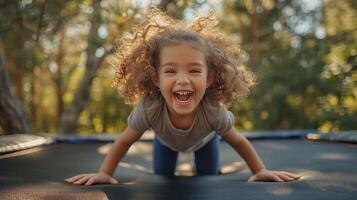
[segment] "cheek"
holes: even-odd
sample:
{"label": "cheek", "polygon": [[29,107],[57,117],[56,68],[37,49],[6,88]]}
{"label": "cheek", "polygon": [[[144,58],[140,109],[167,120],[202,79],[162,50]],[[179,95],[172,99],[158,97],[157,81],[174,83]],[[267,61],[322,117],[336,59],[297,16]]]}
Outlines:
{"label": "cheek", "polygon": [[202,80],[200,80],[196,86],[197,92],[200,93],[205,93],[208,86],[206,79]]}
{"label": "cheek", "polygon": [[162,91],[167,92],[167,93],[171,91],[172,84],[172,80],[165,78],[167,79],[161,79],[160,82],[159,86]]}

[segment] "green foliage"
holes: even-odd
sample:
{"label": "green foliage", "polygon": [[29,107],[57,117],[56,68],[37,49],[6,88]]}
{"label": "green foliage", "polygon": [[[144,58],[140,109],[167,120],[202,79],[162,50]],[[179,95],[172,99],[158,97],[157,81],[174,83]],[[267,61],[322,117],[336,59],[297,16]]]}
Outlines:
{"label": "green foliage", "polygon": [[[271,0],[253,1],[241,1],[225,0],[222,4],[221,16],[222,26],[226,31],[241,42],[242,53],[246,55],[247,63],[258,76],[258,83],[246,100],[233,104],[232,109],[236,115],[236,126],[244,130],[259,129],[319,129],[323,131],[357,129],[356,121],[357,117],[357,22],[357,5],[355,0],[327,1],[313,1],[318,3],[314,7],[298,0],[275,1]],[[91,0],[58,0],[46,1],[6,0],[0,2],[0,35],[4,44],[8,70],[17,94],[23,101],[30,115],[34,132],[57,132],[60,115],[70,102],[77,87],[85,71],[85,63],[89,56],[84,52],[89,44],[100,48],[93,50],[98,57],[104,56],[103,52],[112,48],[124,32],[130,30],[145,18],[145,8],[151,5],[137,5],[130,1],[119,1],[103,0],[95,18],[100,24],[96,40],[88,41],[89,23],[93,11]],[[80,117],[79,133],[119,132],[126,126],[126,119],[132,108],[124,104],[112,85],[114,70],[110,65],[107,56],[95,77],[91,93],[91,101]],[[178,19],[185,18],[185,14],[195,11],[206,5],[207,1],[179,0],[181,1],[163,1],[159,4],[165,5],[168,13]]]}
{"label": "green foliage", "polygon": [[[304,8],[309,7],[298,1],[279,1],[273,4],[269,1],[260,1],[253,5],[251,1],[225,1],[226,12],[222,19],[223,23],[229,32],[238,35],[242,42],[242,51],[252,56],[252,31],[254,27],[252,19],[255,10],[258,15],[259,19],[256,25],[258,32],[260,62],[250,67],[258,74],[258,85],[254,88],[250,97],[246,100],[232,107],[236,114],[236,125],[242,129],[319,129],[323,131],[357,129],[356,123],[352,120],[357,118],[356,108],[357,104],[356,81],[356,51],[357,38],[356,33],[356,23],[352,23],[355,19],[357,14],[356,5],[353,1],[347,0],[345,1],[323,1],[313,9]],[[300,30],[304,25],[307,30]]]}

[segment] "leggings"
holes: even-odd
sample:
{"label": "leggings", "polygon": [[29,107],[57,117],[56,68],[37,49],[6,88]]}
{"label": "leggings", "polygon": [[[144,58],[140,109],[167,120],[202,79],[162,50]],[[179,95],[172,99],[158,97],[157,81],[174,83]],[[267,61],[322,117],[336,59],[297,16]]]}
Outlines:
{"label": "leggings", "polygon": [[[194,152],[195,160],[195,170],[197,175],[215,175],[219,174],[219,164],[220,160],[219,155],[219,136],[215,135],[206,145]],[[165,146],[161,144],[159,140],[155,137],[153,144],[153,169],[155,174],[159,175],[170,176],[174,176],[178,156],[178,152],[172,150]]]}

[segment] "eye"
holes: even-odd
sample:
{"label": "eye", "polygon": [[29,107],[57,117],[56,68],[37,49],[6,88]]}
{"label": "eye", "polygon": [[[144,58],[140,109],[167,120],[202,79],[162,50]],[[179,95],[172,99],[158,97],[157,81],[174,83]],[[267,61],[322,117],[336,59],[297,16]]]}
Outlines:
{"label": "eye", "polygon": [[193,74],[201,73],[203,71],[199,69],[193,69],[189,71],[191,72],[189,73],[195,73]]}
{"label": "eye", "polygon": [[173,69],[165,69],[164,72],[165,74],[169,74],[177,72]]}

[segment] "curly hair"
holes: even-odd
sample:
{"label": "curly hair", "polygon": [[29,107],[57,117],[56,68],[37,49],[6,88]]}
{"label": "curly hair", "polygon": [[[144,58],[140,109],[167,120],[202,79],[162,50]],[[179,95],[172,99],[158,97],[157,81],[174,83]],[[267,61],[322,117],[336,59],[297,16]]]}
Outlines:
{"label": "curly hair", "polygon": [[225,105],[229,105],[235,99],[242,99],[248,95],[251,87],[255,84],[256,78],[255,74],[246,68],[241,61],[240,56],[239,45],[235,41],[231,39],[219,28],[217,18],[212,10],[207,16],[201,17],[197,17],[189,23],[179,22],[174,20],[158,9],[152,8],[149,16],[145,23],[135,28],[133,33],[128,33],[123,36],[120,41],[112,63],[116,69],[114,81],[120,95],[124,98],[125,102],[131,104],[136,102],[140,97],[145,96],[151,98],[156,98],[160,96],[160,92],[151,79],[157,77],[160,49],[166,46],[186,42],[192,43],[200,48],[206,57],[206,62],[208,67],[209,73],[213,73],[214,81],[206,91],[205,95],[215,102]]}

